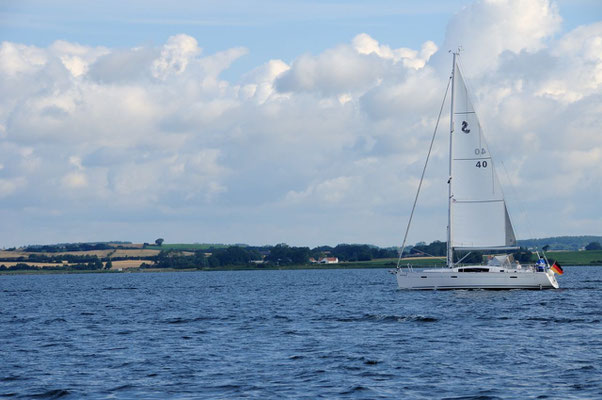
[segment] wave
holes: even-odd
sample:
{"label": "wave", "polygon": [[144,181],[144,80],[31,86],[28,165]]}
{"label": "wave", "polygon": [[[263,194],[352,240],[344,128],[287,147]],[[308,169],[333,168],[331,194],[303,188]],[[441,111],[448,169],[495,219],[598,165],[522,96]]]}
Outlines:
{"label": "wave", "polygon": [[360,385],[356,385],[346,390],[340,392],[339,394],[344,395],[350,395],[359,392],[369,391],[370,389],[366,387]]}
{"label": "wave", "polygon": [[5,322],[12,323],[26,323],[31,322],[36,320],[36,318],[32,317],[21,317],[13,316],[13,318]]}
{"label": "wave", "polygon": [[369,314],[365,314],[360,317],[339,317],[334,319],[338,322],[381,322],[388,323],[411,322],[436,322],[439,320],[437,318],[421,315],[409,315],[405,316],[397,315]]}
{"label": "wave", "polygon": [[208,317],[202,316],[204,317],[187,318],[183,318],[179,317],[171,318],[164,320],[160,321],[161,323],[174,324],[184,324],[202,321],[216,320],[220,318],[212,317]]}
{"label": "wave", "polygon": [[63,318],[58,317],[60,318],[49,319],[44,321],[43,323],[47,325],[49,324],[56,323],[61,323],[68,322]]}
{"label": "wave", "polygon": [[56,389],[52,390],[49,390],[45,392],[28,396],[26,396],[30,398],[41,399],[57,399],[70,395],[71,393],[70,391],[63,389]]}
{"label": "wave", "polygon": [[21,289],[15,290],[9,289],[5,289],[1,291],[4,293],[19,293],[32,292],[32,290],[30,289]]}
{"label": "wave", "polygon": [[129,384],[124,384],[110,389],[109,392],[114,392],[118,391],[134,389],[136,386]]}
{"label": "wave", "polygon": [[561,324],[568,323],[568,324],[575,323],[596,323],[600,321],[599,319],[592,320],[581,318],[568,318],[548,317],[527,317],[522,320],[542,322],[563,323]]}
{"label": "wave", "polygon": [[376,315],[368,314],[363,317],[364,320],[382,322],[437,322],[438,320],[437,318],[420,315],[409,315],[405,316],[391,315]]}
{"label": "wave", "polygon": [[595,369],[597,368],[592,365],[587,365],[577,368],[566,369],[567,372],[580,371],[590,371],[597,370]]}
{"label": "wave", "polygon": [[[446,397],[441,400],[496,400],[501,399],[501,397],[485,395],[477,395],[473,396],[469,396],[451,397]],[[537,397],[540,398],[542,397]]]}
{"label": "wave", "polygon": [[15,375],[11,375],[3,377],[0,378],[0,382],[8,382],[12,381],[23,380],[28,379],[21,376]]}

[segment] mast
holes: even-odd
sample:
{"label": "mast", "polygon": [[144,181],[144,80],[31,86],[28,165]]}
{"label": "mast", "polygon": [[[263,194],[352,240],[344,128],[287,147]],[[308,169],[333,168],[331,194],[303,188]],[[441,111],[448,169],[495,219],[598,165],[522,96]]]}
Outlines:
{"label": "mast", "polygon": [[448,190],[448,215],[447,238],[447,266],[451,269],[453,266],[453,250],[451,242],[452,234],[451,214],[452,200],[452,136],[454,129],[454,109],[455,87],[455,80],[456,58],[457,53],[453,51],[452,73],[451,77],[452,83],[450,114],[450,124],[449,147],[449,167]]}

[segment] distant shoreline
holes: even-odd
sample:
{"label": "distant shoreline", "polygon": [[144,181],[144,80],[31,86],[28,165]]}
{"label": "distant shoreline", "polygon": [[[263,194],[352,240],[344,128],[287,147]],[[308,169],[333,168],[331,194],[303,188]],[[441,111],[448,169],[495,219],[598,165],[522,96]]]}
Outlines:
{"label": "distant shoreline", "polygon": [[123,270],[69,270],[47,269],[41,268],[38,270],[8,270],[0,271],[0,275],[29,275],[52,274],[78,274],[99,273],[103,274],[144,273],[171,272],[194,272],[199,271],[203,272],[224,271],[266,271],[289,270],[321,270],[344,269],[380,269],[395,268],[395,265],[389,265],[370,263],[359,263],[350,265],[350,263],[343,263],[339,264],[319,265],[302,265],[270,266],[261,267],[251,266],[238,266],[207,268],[130,268]]}
{"label": "distant shoreline", "polygon": [[[370,260],[360,261],[347,261],[353,256],[356,260],[359,255],[353,254],[343,261],[334,256],[329,260],[335,263],[315,263],[310,256],[311,264],[306,261],[293,261],[290,265],[291,259],[280,255],[278,261],[271,260],[264,255],[262,260],[254,259],[235,257],[215,263],[210,262],[215,255],[229,250],[214,249],[214,254],[198,251],[167,249],[163,252],[157,249],[139,248],[125,249],[117,246],[116,248],[55,252],[12,250],[0,250],[0,275],[65,274],[96,273],[128,273],[161,272],[283,270],[340,269],[375,269],[379,268],[390,269],[396,268],[398,261],[397,256],[388,255],[389,259],[374,257]],[[560,251],[546,252],[550,265],[555,261],[564,266],[602,266],[602,250],[588,250],[586,251]],[[410,264],[416,268],[444,267],[445,257],[429,257],[408,257],[401,260],[402,267]],[[527,265],[535,261],[536,255],[529,252],[530,262],[521,259],[521,263]],[[233,253],[239,252],[243,255],[247,254],[243,249],[232,247]],[[286,262],[280,263],[280,256]]]}
{"label": "distant shoreline", "polygon": [[[143,268],[141,269],[133,268],[120,271],[116,270],[46,270],[42,268],[39,270],[30,270],[0,271],[0,275],[26,275],[89,274],[116,274],[139,273],[154,273],[177,272],[203,272],[238,271],[268,271],[291,270],[323,270],[346,269],[352,270],[357,269],[392,269],[396,267],[395,265],[390,265],[363,263],[343,263],[339,264],[323,265],[318,266],[306,265],[272,266],[267,267],[241,266],[210,268]],[[577,265],[563,265],[563,268],[580,267],[602,267],[600,264],[581,264]],[[417,265],[416,268],[435,268],[442,266],[426,265]]]}

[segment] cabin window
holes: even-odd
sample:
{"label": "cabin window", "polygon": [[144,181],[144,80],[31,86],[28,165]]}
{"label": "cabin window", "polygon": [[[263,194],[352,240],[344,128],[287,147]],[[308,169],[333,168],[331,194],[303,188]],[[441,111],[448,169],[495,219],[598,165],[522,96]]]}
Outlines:
{"label": "cabin window", "polygon": [[427,278],[427,276],[421,276],[421,278]]}
{"label": "cabin window", "polygon": [[462,268],[457,271],[459,272],[489,272],[489,268],[482,268],[476,267],[474,268]]}
{"label": "cabin window", "polygon": [[517,276],[510,276],[510,278],[517,278]]}
{"label": "cabin window", "polygon": [[458,276],[451,276],[451,278],[458,278]]}

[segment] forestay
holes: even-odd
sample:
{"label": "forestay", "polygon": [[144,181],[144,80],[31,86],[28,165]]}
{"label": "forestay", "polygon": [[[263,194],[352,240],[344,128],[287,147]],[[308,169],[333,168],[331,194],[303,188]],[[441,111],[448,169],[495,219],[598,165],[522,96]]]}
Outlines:
{"label": "forestay", "polygon": [[453,93],[454,98],[453,125],[451,144],[451,200],[450,205],[451,221],[451,246],[456,249],[468,248],[483,249],[510,247],[516,246],[515,234],[509,218],[501,187],[480,125],[460,70],[456,63],[454,67],[455,83]]}

